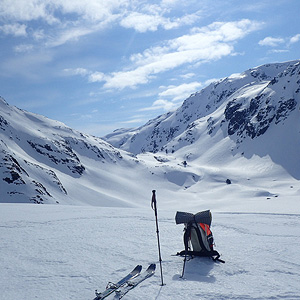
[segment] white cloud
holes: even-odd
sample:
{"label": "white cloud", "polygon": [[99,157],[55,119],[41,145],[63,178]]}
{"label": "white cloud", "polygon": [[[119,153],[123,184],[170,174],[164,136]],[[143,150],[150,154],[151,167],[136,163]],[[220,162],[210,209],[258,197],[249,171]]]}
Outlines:
{"label": "white cloud", "polygon": [[267,37],[265,38],[264,39],[259,41],[259,45],[264,46],[276,47],[277,46],[285,42],[286,41],[282,38]]}
{"label": "white cloud", "polygon": [[7,19],[13,19],[22,21],[43,20],[50,24],[58,23],[62,22],[57,15],[58,10],[62,15],[69,14],[75,14],[74,20],[78,20],[78,17],[81,18],[92,21],[99,21],[108,18],[113,14],[115,9],[119,9],[120,11],[128,5],[128,1],[116,0],[105,1],[91,0],[45,0],[41,1],[33,0],[1,0],[0,5],[0,15]]}
{"label": "white cloud", "polygon": [[85,76],[90,74],[90,71],[84,68],[78,68],[72,69],[68,68],[70,69],[64,69],[63,71],[69,75],[78,75]]}
{"label": "white cloud", "polygon": [[126,28],[134,28],[136,31],[141,32],[151,31],[155,31],[157,30],[159,25],[163,25],[168,21],[162,17],[158,15],[150,15],[137,12],[133,12],[121,20],[120,25]]}
{"label": "white cloud", "polygon": [[66,30],[62,30],[60,33],[53,37],[50,37],[46,43],[46,47],[55,47],[60,46],[70,41],[76,41],[81,37],[85,35],[89,34],[93,32],[93,29],[91,28],[78,27],[76,28],[70,28]]}
{"label": "white cloud", "polygon": [[38,41],[43,39],[46,38],[46,35],[43,29],[37,29],[33,31],[32,34],[33,38]]}
{"label": "white cloud", "polygon": [[162,0],[161,3],[163,6],[168,6],[176,4],[181,1],[177,0]]}
{"label": "white cloud", "polygon": [[158,30],[159,25],[166,30],[177,28],[183,25],[189,24],[190,25],[200,18],[199,17],[198,13],[186,15],[182,17],[176,18],[168,18],[163,16],[163,14],[155,13],[155,14],[136,12],[138,11],[133,11],[126,16],[120,21],[120,25],[126,28],[132,28],[139,32],[154,31]]}
{"label": "white cloud", "polygon": [[[259,40],[259,45],[263,46],[276,47],[281,46],[279,45],[285,44],[285,46],[288,46],[292,44],[297,43],[300,39],[300,34],[296,34],[295,36],[283,38],[281,37],[273,38],[275,37],[267,37],[260,41]],[[287,52],[290,50],[284,49],[280,50],[275,50],[269,51],[272,53],[280,53]]]}
{"label": "white cloud", "polygon": [[185,83],[178,86],[168,86],[163,92],[159,93],[159,95],[161,98],[168,97],[172,98],[172,101],[176,101],[180,100],[181,101],[185,99],[193,93],[200,89],[202,87],[202,83],[200,82],[193,82],[189,83]]}
{"label": "white cloud", "polygon": [[[36,41],[44,39],[46,47],[56,47],[64,44],[70,41],[75,41],[84,36],[100,30],[104,28],[110,24],[117,23],[126,28],[134,28],[137,32],[155,31],[160,27],[167,30],[181,26],[186,24],[190,25],[200,18],[198,12],[175,18],[170,18],[165,16],[176,6],[176,1],[164,1],[159,4],[151,4],[143,3],[143,5],[134,0],[109,0],[111,1],[88,0],[0,0],[0,19],[13,23],[25,23],[19,26],[18,32],[15,27],[14,33],[16,36],[25,35],[26,24],[30,30],[31,35]],[[35,25],[30,21],[40,21],[52,26],[47,26],[43,29],[33,29]],[[3,25],[0,30],[8,34],[12,34],[11,25]]]}
{"label": "white cloud", "polygon": [[17,23],[13,23],[15,24],[6,24],[2,26],[0,26],[0,33],[1,31],[6,35],[12,35],[18,37],[23,36],[27,36],[26,27],[26,25]]}
{"label": "white cloud", "polygon": [[267,52],[270,53],[286,53],[290,51],[286,49],[273,49]]}
{"label": "white cloud", "polygon": [[157,99],[152,105],[152,106],[140,109],[139,111],[148,111],[159,110],[163,109],[165,111],[169,111],[174,109],[177,108],[178,105],[177,105],[170,101],[162,99]]}
{"label": "white cloud", "polygon": [[[195,28],[188,34],[169,40],[162,42],[161,45],[149,48],[143,52],[132,55],[129,60],[130,65],[123,70],[105,74],[101,72],[91,72],[79,75],[87,75],[90,82],[102,82],[105,89],[123,89],[128,87],[133,88],[141,84],[145,84],[152,80],[159,74],[186,64],[198,64],[220,59],[225,56],[234,55],[234,48],[233,46],[235,42],[251,32],[260,28],[261,24],[257,22],[248,20],[243,20],[236,22],[217,22],[201,28]],[[186,89],[192,85],[183,85],[180,89]]]}
{"label": "white cloud", "polygon": [[298,42],[300,39],[300,34],[298,34],[290,38],[290,43],[292,44]]}
{"label": "white cloud", "polygon": [[[26,36],[26,26],[28,26],[28,31],[36,41],[44,39],[46,47],[56,47],[64,44],[70,41],[76,41],[81,37],[92,33],[96,31],[100,30],[120,17],[130,1],[116,0],[105,1],[91,0],[0,0],[0,18],[11,24],[7,24],[0,26],[0,30],[6,34],[13,34],[16,36]],[[35,24],[29,22],[37,20],[52,26],[47,26],[42,29],[34,29]]]}
{"label": "white cloud", "polygon": [[62,12],[67,14],[74,13],[88,20],[93,21],[102,21],[108,19],[110,19],[112,15],[116,14],[117,15],[122,13],[122,11],[126,9],[130,3],[130,1],[118,0],[103,1],[95,0],[56,0],[57,5],[61,8]]}
{"label": "white cloud", "polygon": [[41,19],[45,20],[47,23],[52,24],[58,21],[54,16],[49,8],[52,2],[52,1],[48,0],[44,1],[28,0],[0,0],[0,16],[7,20],[12,20],[25,21],[29,21]]}
{"label": "white cloud", "polygon": [[[139,110],[141,111],[148,111],[161,110],[168,111],[176,109],[182,102],[184,100],[188,97],[193,93],[199,90],[203,85],[202,83],[198,82],[190,82],[192,83],[187,83],[177,86],[159,87],[165,89],[164,91],[160,92],[158,96],[160,97],[158,100],[154,101],[152,105],[149,107],[143,108]],[[166,100],[166,98],[170,98],[170,100]]]}
{"label": "white cloud", "polygon": [[14,51],[20,53],[30,52],[34,47],[32,44],[22,44],[18,45],[14,47]]}
{"label": "white cloud", "polygon": [[196,74],[191,72],[190,73],[184,74],[180,76],[181,78],[185,79],[189,79],[195,76],[196,76]]}
{"label": "white cloud", "polygon": [[100,72],[95,72],[89,75],[89,82],[101,82],[106,80],[106,77],[104,73]]}
{"label": "white cloud", "polygon": [[233,54],[233,43],[251,32],[260,28],[260,23],[249,21],[251,20],[243,20],[236,22],[217,22],[205,27],[199,28],[195,28],[191,33],[165,42],[160,46],[153,47],[146,50],[142,53],[133,54],[130,59],[133,65],[130,70],[118,71],[106,76],[104,88],[115,88],[122,89],[128,87],[133,88],[140,84],[146,84],[158,74],[186,64],[201,63],[213,60],[217,60],[225,56]]}

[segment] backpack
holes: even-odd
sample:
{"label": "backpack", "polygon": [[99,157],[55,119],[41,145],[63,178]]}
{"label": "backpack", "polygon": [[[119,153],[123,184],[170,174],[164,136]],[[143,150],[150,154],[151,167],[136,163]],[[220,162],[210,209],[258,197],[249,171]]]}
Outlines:
{"label": "backpack", "polygon": [[194,215],[194,214],[183,212],[177,212],[175,218],[176,224],[184,224],[184,234],[183,238],[185,249],[182,251],[177,253],[176,255],[185,256],[184,267],[187,256],[193,257],[196,256],[208,257],[212,258],[214,262],[218,261],[224,263],[224,261],[220,259],[220,255],[214,248],[214,241],[212,232],[210,228],[212,219],[212,216],[210,210],[206,210],[198,213]]}

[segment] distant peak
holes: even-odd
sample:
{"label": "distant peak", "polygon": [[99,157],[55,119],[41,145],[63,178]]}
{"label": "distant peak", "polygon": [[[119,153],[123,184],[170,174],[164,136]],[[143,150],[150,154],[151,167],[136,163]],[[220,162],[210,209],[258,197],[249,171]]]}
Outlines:
{"label": "distant peak", "polygon": [[9,106],[9,105],[6,101],[5,99],[0,96],[0,103],[5,105]]}

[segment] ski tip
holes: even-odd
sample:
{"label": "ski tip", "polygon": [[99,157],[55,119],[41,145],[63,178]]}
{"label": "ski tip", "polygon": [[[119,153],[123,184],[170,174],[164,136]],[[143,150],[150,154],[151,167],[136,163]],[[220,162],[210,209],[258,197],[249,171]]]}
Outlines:
{"label": "ski tip", "polygon": [[150,264],[147,270],[147,271],[151,271],[149,270],[154,271],[155,271],[156,267],[156,264],[152,263],[154,264]]}
{"label": "ski tip", "polygon": [[142,265],[138,265],[134,268],[133,272],[140,272],[142,269]]}

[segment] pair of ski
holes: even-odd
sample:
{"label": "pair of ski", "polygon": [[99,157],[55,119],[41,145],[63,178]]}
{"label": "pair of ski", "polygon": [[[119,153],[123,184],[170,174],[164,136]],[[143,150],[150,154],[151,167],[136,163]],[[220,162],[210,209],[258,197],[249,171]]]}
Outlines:
{"label": "pair of ski", "polygon": [[132,289],[136,287],[139,284],[146,279],[150,277],[154,274],[156,266],[155,264],[151,264],[147,269],[147,270],[142,273],[141,274],[142,267],[141,265],[137,265],[131,272],[115,284],[111,283],[109,283],[105,291],[98,293],[100,292],[95,291],[96,296],[93,300],[100,300],[105,298],[114,292],[116,292],[116,299],[120,299]]}

